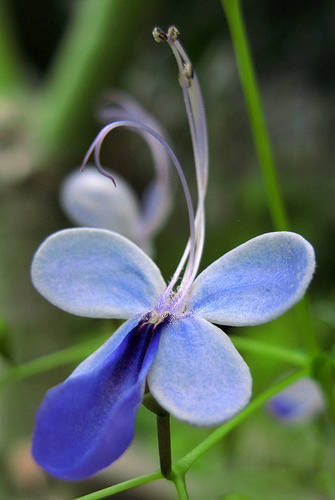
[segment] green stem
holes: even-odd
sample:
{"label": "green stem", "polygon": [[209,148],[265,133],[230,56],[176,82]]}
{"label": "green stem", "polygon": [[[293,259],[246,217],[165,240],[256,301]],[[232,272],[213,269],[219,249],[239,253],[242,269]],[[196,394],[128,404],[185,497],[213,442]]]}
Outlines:
{"label": "green stem", "polygon": [[163,416],[169,415],[168,414],[157,402],[149,392],[147,392],[144,396],[142,403],[147,409],[156,415]]}
{"label": "green stem", "polygon": [[244,93],[250,122],[255,145],[259,161],[262,171],[264,179],[269,208],[274,227],[278,230],[287,230],[288,226],[288,222],[286,212],[282,200],[275,168],[273,156],[264,116],[260,94],[258,90],[255,73],[251,57],[240,7],[240,0],[221,0],[228,22],[235,51],[240,78]]}
{"label": "green stem", "polygon": [[181,459],[173,466],[173,472],[176,474],[185,474],[190,468],[196,460],[197,460],[226,435],[246,419],[272,397],[279,392],[299,379],[304,376],[308,376],[310,371],[307,367],[286,378],[268,389],[258,396],[253,399],[248,406],[232,419],[219,427],[197,446]]}
{"label": "green stem", "polygon": [[167,412],[165,415],[156,415],[157,427],[158,443],[160,462],[160,467],[162,475],[166,478],[170,480],[171,470],[171,445],[170,422],[170,416]]}
{"label": "green stem", "polygon": [[175,485],[178,495],[179,500],[188,500],[188,496],[185,479],[185,475],[183,474],[176,474],[172,476],[172,479]]}
{"label": "green stem", "polygon": [[[239,74],[246,102],[248,114],[256,150],[264,181],[270,213],[274,228],[278,230],[288,230],[289,226],[288,219],[280,191],[270,140],[267,129],[261,99],[247,37],[239,0],[220,0],[226,15],[236,56]],[[308,309],[307,299],[303,299],[296,307],[297,326],[303,334],[306,347],[311,354],[319,353],[319,347]]]}
{"label": "green stem", "polygon": [[272,357],[275,359],[303,367],[308,363],[309,359],[305,354],[281,347],[275,345],[267,344],[257,340],[249,338],[240,337],[235,335],[231,335],[230,338],[237,349],[240,350],[253,353],[261,354],[267,357]]}
{"label": "green stem", "polygon": [[96,500],[104,498],[126,490],[140,486],[144,484],[158,480],[163,478],[163,477],[160,471],[156,471],[156,472],[129,480],[110,487],[105,488],[101,490],[79,497],[73,500]]}
{"label": "green stem", "polygon": [[107,336],[105,335],[100,335],[93,340],[91,339],[81,343],[38,358],[23,364],[9,368],[2,378],[0,378],[0,389],[4,387],[8,383],[27,378],[54,368],[83,359],[97,348],[106,340]]}

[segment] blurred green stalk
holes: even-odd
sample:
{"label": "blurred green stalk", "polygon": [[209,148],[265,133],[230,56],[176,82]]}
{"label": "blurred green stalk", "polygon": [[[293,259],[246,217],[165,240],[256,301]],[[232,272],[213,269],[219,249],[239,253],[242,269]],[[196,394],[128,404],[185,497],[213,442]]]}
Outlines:
{"label": "blurred green stalk", "polygon": [[38,161],[41,165],[54,158],[61,159],[65,150],[67,155],[74,152],[88,144],[90,133],[88,124],[92,122],[92,116],[99,94],[108,85],[117,83],[121,70],[125,65],[131,50],[135,45],[138,34],[137,28],[151,9],[151,0],[144,2],[136,0],[80,0],[74,4],[76,8],[58,52],[38,104],[37,133],[37,147]]}
{"label": "blurred green stalk", "polygon": [[265,357],[270,357],[277,360],[299,366],[303,367],[307,365],[310,361],[308,357],[305,354],[288,349],[268,343],[265,343],[252,338],[242,337],[235,335],[230,335],[230,338],[236,348],[243,351],[250,353],[254,353],[263,355]]}

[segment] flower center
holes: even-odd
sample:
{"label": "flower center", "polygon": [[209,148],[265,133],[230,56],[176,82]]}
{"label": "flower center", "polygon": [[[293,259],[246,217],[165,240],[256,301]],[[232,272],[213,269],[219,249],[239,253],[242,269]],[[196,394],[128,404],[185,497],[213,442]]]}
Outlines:
{"label": "flower center", "polygon": [[157,325],[161,323],[169,321],[169,319],[170,315],[168,311],[162,311],[154,310],[149,313],[143,318],[142,323],[146,323],[150,324]]}

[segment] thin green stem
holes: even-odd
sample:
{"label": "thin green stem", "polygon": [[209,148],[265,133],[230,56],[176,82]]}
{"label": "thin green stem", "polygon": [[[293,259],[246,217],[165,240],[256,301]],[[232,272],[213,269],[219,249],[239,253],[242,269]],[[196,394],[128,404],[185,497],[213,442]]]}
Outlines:
{"label": "thin green stem", "polygon": [[160,462],[160,467],[162,475],[166,478],[170,480],[171,470],[171,445],[170,422],[170,416],[167,412],[165,415],[156,415],[157,429],[158,443]]}
{"label": "thin green stem", "polygon": [[173,467],[173,472],[176,474],[184,474],[188,471],[195,461],[199,459],[203,455],[213,446],[226,435],[246,419],[272,397],[279,392],[299,379],[304,376],[308,376],[310,371],[306,366],[305,368],[293,374],[274,385],[252,400],[249,405],[232,419],[219,427],[214,431],[197,446],[176,463]]}
{"label": "thin green stem", "polygon": [[0,380],[0,389],[9,383],[19,380],[28,378],[35,375],[72,362],[84,359],[88,355],[90,354],[106,340],[107,336],[105,334],[81,343],[58,351],[38,358],[23,364],[9,368]]}
{"label": "thin green stem", "polygon": [[288,226],[287,216],[280,192],[272,151],[266,125],[260,94],[258,90],[255,73],[250,53],[250,51],[240,7],[240,0],[221,0],[222,5],[226,14],[236,55],[240,78],[246,101],[249,118],[255,145],[260,165],[262,170],[269,207],[274,227],[278,230],[286,230]]}
{"label": "thin green stem", "polygon": [[[236,56],[239,74],[246,102],[248,114],[256,150],[263,177],[267,198],[268,205],[274,228],[278,230],[289,230],[288,219],[280,190],[269,136],[267,130],[264,112],[248,41],[240,4],[240,0],[221,0],[227,19]],[[311,318],[308,312],[307,299],[303,299],[296,307],[297,327],[303,332],[306,347],[311,354],[316,354],[320,351]]]}
{"label": "thin green stem", "polygon": [[267,357],[271,357],[294,365],[303,367],[309,362],[309,358],[304,354],[300,352],[293,351],[293,350],[262,342],[254,339],[236,336],[237,335],[231,335],[230,338],[235,346],[240,350],[253,353],[261,354]]}
{"label": "thin green stem", "polygon": [[101,490],[79,497],[73,500],[96,500],[108,497],[109,496],[133,488],[143,485],[147,483],[155,481],[163,478],[163,477],[160,471],[156,471],[156,472],[129,480],[110,487],[105,488]]}
{"label": "thin green stem", "polygon": [[175,485],[178,495],[179,500],[188,500],[188,496],[185,479],[185,475],[183,474],[176,474],[172,476],[172,479]]}

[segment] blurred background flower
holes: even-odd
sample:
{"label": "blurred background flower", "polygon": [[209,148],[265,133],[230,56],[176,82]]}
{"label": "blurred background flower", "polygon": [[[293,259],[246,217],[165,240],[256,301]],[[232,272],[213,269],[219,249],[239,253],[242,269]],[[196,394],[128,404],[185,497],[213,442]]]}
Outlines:
{"label": "blurred background flower", "polygon": [[298,423],[303,422],[314,417],[320,412],[324,410],[325,404],[323,396],[317,383],[309,378],[303,378],[296,382],[284,390],[268,401],[267,408],[275,417],[285,423]]}

